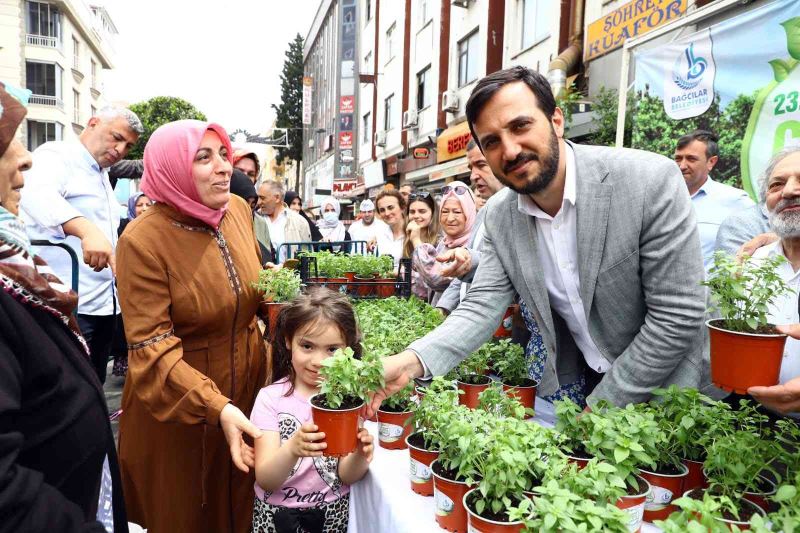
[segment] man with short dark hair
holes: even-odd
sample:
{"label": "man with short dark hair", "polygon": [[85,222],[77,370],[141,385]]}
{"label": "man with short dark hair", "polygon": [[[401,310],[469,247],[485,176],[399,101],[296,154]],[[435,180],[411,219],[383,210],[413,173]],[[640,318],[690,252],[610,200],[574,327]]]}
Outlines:
{"label": "man with short dark hair", "polygon": [[[105,107],[90,119],[77,140],[54,141],[43,144],[33,152],[33,168],[25,173],[26,186],[21,205],[21,212],[31,238],[67,244],[84,260],[79,267],[79,287],[78,322],[91,351],[92,361],[101,383],[105,381],[106,367],[119,310],[114,281],[115,260],[114,254],[120,217],[120,207],[109,180],[108,169],[125,157],[144,130],[139,118],[127,108]],[[70,256],[58,248],[42,247],[39,252],[61,280],[70,280],[72,275]]]}
{"label": "man with short dark hair", "polygon": [[692,200],[699,232],[705,270],[707,272],[713,264],[713,256],[717,235],[721,224],[730,215],[753,208],[753,203],[744,191],[715,181],[708,176],[718,161],[718,139],[712,132],[704,130],[696,130],[678,139],[674,157],[682,173]]}
{"label": "man with short dark hair", "polygon": [[417,188],[415,184],[409,182],[402,185],[399,189],[401,196],[402,194],[407,206],[409,202],[409,196],[417,191]]}
{"label": "man with short dark hair", "polygon": [[635,150],[579,145],[564,140],[564,118],[544,77],[529,68],[515,67],[492,74],[478,82],[465,108],[472,133],[496,177],[508,188],[494,195],[487,204],[481,260],[469,293],[443,324],[399,354],[384,359],[386,387],[375,395],[370,410],[413,378],[444,374],[490,338],[516,291],[531,310],[540,328],[548,356],[539,390],[544,397],[571,383],[586,389],[589,406],[602,399],[617,405],[647,401],[654,389],[665,386],[700,387],[708,381],[708,363],[703,354],[704,291],[700,284],[704,277],[697,227],[684,181],[674,163],[663,156]]}

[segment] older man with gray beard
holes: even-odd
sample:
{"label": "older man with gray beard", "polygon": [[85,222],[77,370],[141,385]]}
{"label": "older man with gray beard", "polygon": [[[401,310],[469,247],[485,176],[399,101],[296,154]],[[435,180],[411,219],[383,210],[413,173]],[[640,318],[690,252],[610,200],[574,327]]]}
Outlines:
{"label": "older man with gray beard", "polygon": [[[770,229],[779,237],[778,241],[758,249],[753,255],[754,259],[778,256],[783,256],[787,261],[778,267],[778,275],[793,289],[788,293],[778,296],[770,307],[768,320],[775,325],[797,324],[800,320],[798,313],[798,295],[800,291],[800,147],[793,147],[776,154],[767,167],[761,188],[761,194],[768,212]],[[800,410],[800,339],[790,338],[786,342],[778,386],[772,387],[752,387],[748,392],[766,405],[782,411]],[[789,329],[783,328],[786,332],[792,334]],[[792,395],[795,403],[792,409]]]}

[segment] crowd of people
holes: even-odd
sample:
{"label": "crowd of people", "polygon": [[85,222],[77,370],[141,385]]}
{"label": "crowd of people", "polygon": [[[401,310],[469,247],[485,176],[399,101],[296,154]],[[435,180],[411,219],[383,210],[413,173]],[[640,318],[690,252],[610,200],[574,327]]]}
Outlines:
{"label": "crowd of people", "polygon": [[[25,114],[26,91],[0,85],[0,468],[0,531],[128,531],[128,520],[153,531],[346,531],[349,486],[366,475],[373,452],[372,436],[362,430],[358,450],[342,459],[323,457],[324,437],[312,423],[308,398],[319,391],[317,373],[323,360],[341,347],[361,351],[359,328],[347,297],[323,288],[311,289],[282,310],[268,349],[258,315],[260,296],[252,285],[262,268],[278,268],[306,242],[323,242],[332,251],[385,254],[411,260],[413,293],[448,316],[440,327],[384,361],[386,388],[377,392],[367,414],[409,381],[444,374],[489,339],[511,303],[518,302],[530,374],[545,399],[570,398],[589,408],[600,399],[619,405],[648,400],[653,389],[675,383],[716,395],[709,382],[703,279],[715,250],[754,252],[756,257],[783,255],[788,261],[779,273],[794,291],[776,303],[769,318],[791,336],[799,339],[800,240],[800,147],[776,154],[761,180],[761,204],[710,177],[719,156],[715,134],[696,130],[677,140],[673,159],[636,150],[579,145],[564,139],[564,119],[545,78],[530,69],[516,67],[480,79],[465,107],[472,137],[466,149],[471,182],[452,181],[437,191],[419,190],[408,184],[360,202],[358,221],[345,225],[337,198],[323,198],[317,222],[304,211],[302,199],[278,181],[261,180],[257,154],[234,150],[226,131],[218,124],[185,119],[163,125],[148,139],[142,162],[124,159],[144,130],[137,116],[125,108],[100,109],[77,139],[46,143],[30,155],[15,137]],[[788,341],[778,386],[752,388],[751,395],[780,412],[800,411],[800,340]],[[126,376],[117,446],[102,388],[111,354],[115,371]],[[120,219],[111,178],[138,175],[142,188],[128,202],[127,219]],[[34,246],[40,239],[68,245],[79,254],[77,292],[68,287],[72,264],[60,248]]]}

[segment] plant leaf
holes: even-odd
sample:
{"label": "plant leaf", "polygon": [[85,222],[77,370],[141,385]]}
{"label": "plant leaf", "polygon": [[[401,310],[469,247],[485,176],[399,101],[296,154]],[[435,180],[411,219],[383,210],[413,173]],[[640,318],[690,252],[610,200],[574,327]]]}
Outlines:
{"label": "plant leaf", "polygon": [[787,48],[791,57],[796,60],[800,60],[800,17],[794,17],[781,23],[787,35]]}
{"label": "plant leaf", "polygon": [[788,78],[790,72],[790,68],[786,61],[779,59],[775,59],[768,62],[772,68],[774,77],[777,82],[781,82]]}

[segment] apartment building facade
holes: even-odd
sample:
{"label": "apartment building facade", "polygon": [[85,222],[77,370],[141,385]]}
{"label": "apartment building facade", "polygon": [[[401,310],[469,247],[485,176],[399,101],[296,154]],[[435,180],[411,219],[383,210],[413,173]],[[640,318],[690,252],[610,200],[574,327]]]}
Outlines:
{"label": "apartment building facade", "polygon": [[84,4],[82,0],[33,1],[29,0],[0,0],[0,80],[32,90],[26,121],[22,124],[22,137],[30,151],[47,141],[59,140],[80,134],[89,118],[104,105],[103,90],[103,70],[113,68],[113,43],[117,30],[109,14],[102,6]]}

